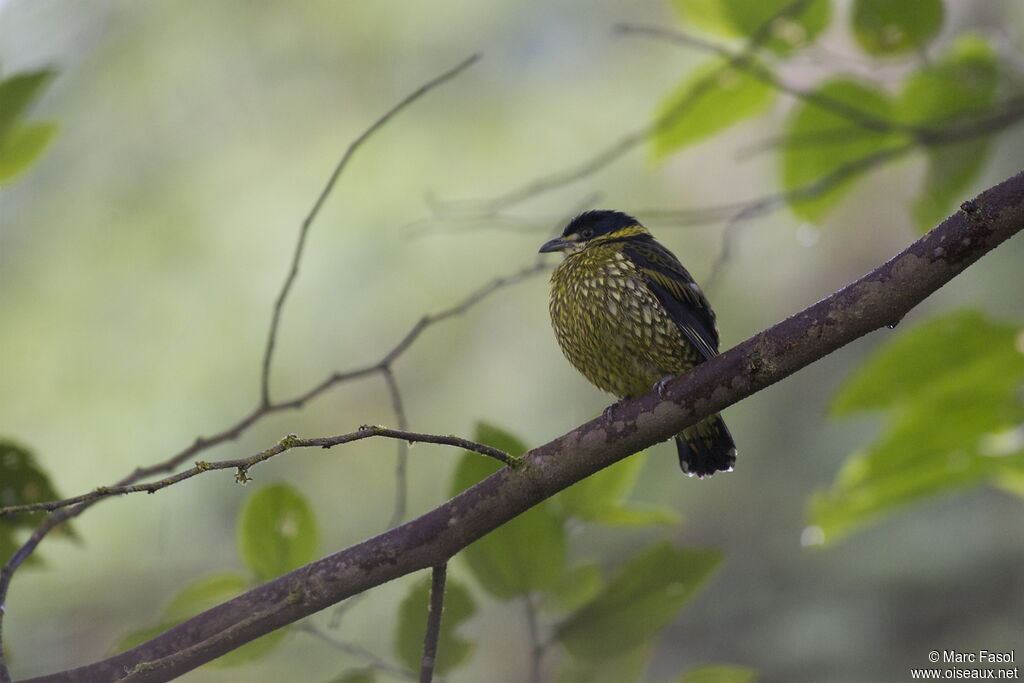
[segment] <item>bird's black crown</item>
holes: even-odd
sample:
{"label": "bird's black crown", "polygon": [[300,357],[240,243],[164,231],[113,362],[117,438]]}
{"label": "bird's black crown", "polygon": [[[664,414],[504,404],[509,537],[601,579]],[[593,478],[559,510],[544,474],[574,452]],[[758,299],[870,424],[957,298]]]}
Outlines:
{"label": "bird's black crown", "polygon": [[591,238],[612,233],[623,228],[639,225],[639,221],[630,215],[621,212],[608,210],[591,210],[580,214],[570,221],[563,232],[562,236],[566,237],[573,234],[581,234],[588,228],[591,232]]}

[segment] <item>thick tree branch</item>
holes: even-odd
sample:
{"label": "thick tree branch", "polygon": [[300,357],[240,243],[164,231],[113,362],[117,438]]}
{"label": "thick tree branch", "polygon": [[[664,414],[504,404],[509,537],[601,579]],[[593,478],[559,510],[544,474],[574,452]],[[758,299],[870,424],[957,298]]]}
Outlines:
{"label": "thick tree branch", "polygon": [[261,635],[294,622],[346,598],[415,571],[443,564],[459,550],[564,488],[632,454],[668,438],[692,424],[775,383],[869,332],[895,324],[911,309],[988,252],[1024,228],[1024,172],[988,190],[892,259],[839,291],[665,384],[662,390],[614,405],[607,413],[527,453],[518,469],[505,468],[421,517],[270,581],[179,625],[133,649],[94,664],[32,680],[38,683],[115,680],[165,681],[213,659]]}

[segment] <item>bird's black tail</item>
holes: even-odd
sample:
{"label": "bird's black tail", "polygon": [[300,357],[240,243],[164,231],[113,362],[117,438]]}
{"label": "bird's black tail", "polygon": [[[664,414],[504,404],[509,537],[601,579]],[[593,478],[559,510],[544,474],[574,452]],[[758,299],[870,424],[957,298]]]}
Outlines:
{"label": "bird's black tail", "polygon": [[737,451],[732,437],[720,415],[716,414],[697,424],[688,428],[675,437],[681,470],[689,476],[706,477],[720,471],[731,471],[735,463]]}

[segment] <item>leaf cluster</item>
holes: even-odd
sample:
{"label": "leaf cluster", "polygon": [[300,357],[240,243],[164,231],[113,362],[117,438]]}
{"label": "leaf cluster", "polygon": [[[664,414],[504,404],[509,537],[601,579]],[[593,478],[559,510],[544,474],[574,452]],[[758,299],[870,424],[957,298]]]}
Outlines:
{"label": "leaf cluster", "polygon": [[[752,40],[761,22],[781,12],[762,56],[750,55],[742,59],[714,58],[687,74],[659,105],[651,141],[653,154],[660,159],[746,120],[767,113],[784,92],[798,100],[787,114],[782,135],[765,147],[777,149],[780,186],[792,210],[800,218],[820,224],[863,176],[886,160],[918,148],[926,158],[926,178],[909,210],[922,233],[946,216],[977,180],[988,158],[995,129],[988,130],[984,122],[1000,110],[999,91],[1009,89],[994,48],[985,37],[968,33],[953,38],[938,54],[911,67],[896,94],[852,73],[835,73],[809,90],[794,89],[781,75],[797,52],[810,46],[831,21],[831,4],[824,1],[807,2],[794,16],[786,16],[787,0],[751,3],[746,0],[672,0],[684,22],[715,35]],[[884,0],[854,0],[848,26],[866,58],[881,63],[918,58],[929,50],[943,25],[945,10],[941,0],[907,3]]]}

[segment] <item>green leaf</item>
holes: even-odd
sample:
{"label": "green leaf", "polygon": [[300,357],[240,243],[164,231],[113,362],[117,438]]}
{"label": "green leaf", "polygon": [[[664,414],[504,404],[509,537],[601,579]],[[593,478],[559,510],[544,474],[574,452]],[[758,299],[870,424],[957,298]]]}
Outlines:
{"label": "green leaf", "polygon": [[551,499],[552,508],[561,516],[601,523],[611,526],[627,526],[631,527],[678,524],[680,520],[678,513],[669,507],[621,502],[633,487],[643,465],[642,457],[638,454],[619,462],[573,485]]}
{"label": "green leaf", "polygon": [[623,654],[648,642],[671,620],[715,570],[722,560],[722,554],[714,550],[691,550],[674,548],[668,541],[655,545],[628,561],[595,598],[569,617],[557,630],[556,636],[574,657],[601,659]]}
{"label": "green leaf", "polygon": [[[979,36],[967,35],[959,38],[948,52],[935,62],[919,70],[909,77],[899,102],[898,113],[901,120],[913,125],[939,128],[967,116],[975,116],[989,112],[995,103],[999,74],[999,64],[995,49]],[[950,145],[933,146],[928,149],[928,172],[923,190],[913,209],[915,221],[922,232],[932,227],[946,217],[963,198],[984,167],[990,148],[989,137],[979,137]]]}
{"label": "green leaf", "polygon": [[[116,648],[118,652],[130,649],[161,634],[186,620],[235,597],[249,588],[251,584],[244,576],[234,573],[221,573],[196,580],[175,596],[162,612],[157,625],[132,632],[120,641]],[[268,654],[277,646],[286,634],[286,629],[282,628],[267,634],[223,655],[212,662],[209,666],[237,666],[249,663]]]}
{"label": "green leaf", "polygon": [[57,124],[49,123],[25,124],[16,127],[0,140],[0,186],[9,182],[21,171],[25,169],[39,157],[57,132]]}
{"label": "green leaf", "polygon": [[297,490],[286,484],[275,484],[259,490],[248,499],[239,518],[238,535],[241,556],[260,581],[266,581],[310,562],[314,557],[317,545],[317,530],[313,514],[305,497]]}
{"label": "green leaf", "polygon": [[[488,592],[501,599],[507,599],[533,591],[546,589],[555,584],[566,566],[567,540],[563,521],[552,510],[551,504],[545,500],[472,544],[461,553],[477,581]],[[475,453],[465,452],[457,468],[453,478],[452,495],[459,493],[501,468],[499,463]],[[479,423],[476,430],[475,441],[499,448],[515,456],[525,453],[526,447],[513,436],[491,425]]]}
{"label": "green leaf", "polygon": [[[875,410],[901,405],[930,392],[938,385],[949,381],[949,376],[969,371],[972,366],[991,362],[994,349],[1002,349],[997,356],[1014,365],[1019,355],[1014,348],[1014,327],[990,321],[982,312],[975,310],[961,310],[927,320],[907,330],[901,329],[850,376],[833,399],[830,410],[833,416],[843,416],[860,411]],[[1012,375],[1007,373],[1005,379],[1012,381]]]}
{"label": "green leaf", "polygon": [[237,596],[250,587],[250,582],[242,575],[231,572],[225,572],[204,577],[193,582],[175,596],[162,613],[165,620],[176,624]]}
{"label": "green leaf", "polygon": [[1024,331],[1018,326],[992,322],[977,312],[968,311],[937,318],[897,337],[863,365],[837,396],[833,412],[838,415],[866,409],[888,409],[888,427],[878,439],[846,461],[830,490],[817,493],[811,500],[809,518],[818,538],[830,543],[882,513],[925,497],[976,484],[1006,485],[1019,472],[1024,472],[1024,403],[1021,392],[1024,381]]}
{"label": "green leaf", "polygon": [[641,454],[636,454],[604,469],[571,486],[552,498],[552,502],[561,514],[584,519],[592,519],[609,509],[617,507],[633,487],[644,462]]}
{"label": "green leaf", "polygon": [[[1008,469],[1000,473],[993,483],[1001,489],[1013,495],[1024,498],[1024,467],[1016,470]],[[1024,442],[1024,429],[1018,429],[1017,434],[1018,440]],[[1024,444],[1021,448],[1024,449]]]}
{"label": "green leaf", "polygon": [[[447,581],[435,670],[439,674],[452,670],[467,660],[472,653],[473,643],[459,637],[455,633],[460,624],[476,614],[476,606],[469,592],[463,585],[449,577]],[[416,583],[400,604],[394,639],[395,652],[401,662],[412,671],[418,672],[421,664],[429,605],[430,577]]]}
{"label": "green leaf", "polygon": [[[722,35],[750,38],[763,25],[792,4],[792,0],[670,0],[671,4],[688,24]],[[765,46],[778,53],[784,54],[813,41],[828,24],[831,16],[831,3],[827,0],[809,0],[796,15],[777,18],[772,28],[772,36]]]}
{"label": "green leaf", "polygon": [[947,217],[964,197],[983,169],[990,153],[990,141],[985,137],[928,149],[928,165],[924,184],[920,195],[913,205],[912,214],[920,233],[927,232]]}
{"label": "green leaf", "polygon": [[545,607],[549,607],[564,611],[574,610],[593,599],[601,589],[603,582],[602,572],[599,563],[591,562],[576,566],[563,573],[556,584],[544,593]]}
{"label": "green leaf", "polygon": [[[0,506],[19,505],[54,500],[61,498],[53,486],[49,477],[37,461],[33,453],[26,447],[10,439],[0,438]],[[45,512],[11,515],[0,518],[0,529],[34,529]],[[1,563],[9,559],[9,554],[0,555]],[[0,543],[0,553],[5,545]]]}
{"label": "green leaf", "polygon": [[[164,621],[168,628],[237,596],[249,588],[251,584],[243,576],[233,573],[223,573],[202,578],[189,585],[173,598],[163,612]],[[286,628],[280,628],[223,655],[212,662],[211,665],[228,667],[246,664],[270,653],[280,642],[286,634]]]}
{"label": "green leaf", "polygon": [[0,142],[4,139],[18,119],[38,96],[42,89],[53,76],[54,72],[47,70],[18,74],[0,81]]}
{"label": "green leaf", "polygon": [[756,671],[747,667],[725,664],[717,664],[704,666],[688,671],[678,679],[678,683],[753,683],[757,676]]}
{"label": "green leaf", "polygon": [[942,0],[914,0],[910,2],[898,0],[854,0],[851,22],[856,40],[865,51],[875,56],[887,56],[922,49],[938,34],[944,20],[944,8]]}
{"label": "green leaf", "polygon": [[935,125],[945,123],[965,114],[979,114],[989,110],[994,100],[999,73],[998,60],[995,50],[985,39],[975,35],[968,34],[958,38],[949,51],[938,60],[913,73],[908,79],[901,96],[898,109],[900,119],[909,123],[923,125]]}
{"label": "green leaf", "polygon": [[[794,213],[807,220],[817,223],[851,189],[854,181],[865,169],[857,169],[856,164],[900,143],[903,139],[896,135],[877,132],[852,122],[849,118],[822,108],[812,102],[804,101],[795,109],[786,126],[785,143],[782,152],[782,185],[787,192],[802,189],[830,178],[828,183],[810,196],[795,196],[789,202]],[[826,83],[816,91],[816,95],[828,98],[884,120],[894,118],[892,102],[883,92],[872,86],[848,79],[838,79]]]}
{"label": "green leaf", "polygon": [[605,509],[588,520],[609,526],[618,527],[674,526],[681,522],[681,518],[678,512],[670,507],[646,504],[636,504],[632,503]]}
{"label": "green leaf", "polygon": [[660,158],[762,112],[769,107],[775,96],[774,89],[743,70],[724,66],[724,62],[716,60],[693,71],[659,105],[656,119],[659,123],[652,134],[653,153],[655,157]]}

